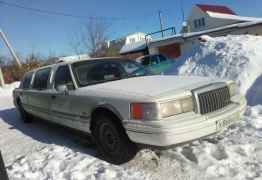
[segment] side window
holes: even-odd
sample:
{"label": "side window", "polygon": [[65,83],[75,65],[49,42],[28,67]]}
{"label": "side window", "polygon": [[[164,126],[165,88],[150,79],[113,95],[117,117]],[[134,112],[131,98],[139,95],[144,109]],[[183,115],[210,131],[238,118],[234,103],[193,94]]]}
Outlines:
{"label": "side window", "polygon": [[201,19],[202,23],[202,26],[205,27],[206,23],[205,22],[205,18],[203,18]]}
{"label": "side window", "polygon": [[146,66],[150,65],[150,57],[148,56],[146,57],[144,57],[142,61],[142,65]]}
{"label": "side window", "polygon": [[33,72],[30,72],[26,74],[25,75],[22,82],[22,88],[25,89],[29,89],[30,87],[31,80],[32,78]]}
{"label": "side window", "polygon": [[154,65],[158,64],[159,63],[158,60],[158,56],[156,55],[152,56],[151,57],[151,64]]}
{"label": "side window", "polygon": [[33,85],[33,89],[42,90],[43,90],[47,89],[48,81],[51,70],[51,68],[44,68],[46,69],[41,69],[36,72]]}
{"label": "side window", "polygon": [[64,65],[66,66],[62,66],[58,67],[58,68],[55,75],[55,88],[58,89],[56,88],[60,85],[65,85],[67,86],[69,90],[73,90],[74,89],[74,85],[72,79],[68,65]]}
{"label": "side window", "polygon": [[194,28],[197,29],[198,28],[198,24],[197,20],[194,20]]}
{"label": "side window", "polygon": [[162,62],[167,61],[167,58],[165,56],[161,55],[159,55],[159,59],[161,63]]}

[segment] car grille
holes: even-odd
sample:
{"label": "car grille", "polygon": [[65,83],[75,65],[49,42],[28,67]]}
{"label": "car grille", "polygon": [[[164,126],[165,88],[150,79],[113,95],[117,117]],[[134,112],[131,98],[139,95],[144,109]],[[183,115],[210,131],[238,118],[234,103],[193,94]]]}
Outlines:
{"label": "car grille", "polygon": [[199,105],[201,114],[206,114],[220,109],[230,104],[230,95],[229,90],[227,87],[223,87],[218,89],[213,90],[198,94]]}

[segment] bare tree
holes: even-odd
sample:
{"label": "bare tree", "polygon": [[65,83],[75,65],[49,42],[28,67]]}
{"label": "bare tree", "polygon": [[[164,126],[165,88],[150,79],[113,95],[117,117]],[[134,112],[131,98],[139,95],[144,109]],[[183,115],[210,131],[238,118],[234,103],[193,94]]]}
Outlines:
{"label": "bare tree", "polygon": [[106,51],[106,43],[108,39],[108,35],[109,25],[105,22],[100,20],[92,19],[85,25],[85,26],[82,32],[80,32],[79,36],[76,36],[72,39],[70,44],[73,49],[77,54],[81,53],[86,52],[92,57],[97,57],[104,56]]}

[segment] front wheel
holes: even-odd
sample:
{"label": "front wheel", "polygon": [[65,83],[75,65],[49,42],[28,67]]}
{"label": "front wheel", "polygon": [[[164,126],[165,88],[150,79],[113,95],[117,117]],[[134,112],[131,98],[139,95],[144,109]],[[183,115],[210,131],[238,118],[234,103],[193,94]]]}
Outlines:
{"label": "front wheel", "polygon": [[95,120],[95,125],[92,131],[92,134],[95,141],[97,145],[98,151],[105,160],[111,163],[117,164],[121,164],[127,162],[132,159],[135,155],[137,150],[136,145],[132,142],[129,139],[125,132],[124,128],[116,121],[115,122],[113,118],[110,118],[110,116],[100,115]]}

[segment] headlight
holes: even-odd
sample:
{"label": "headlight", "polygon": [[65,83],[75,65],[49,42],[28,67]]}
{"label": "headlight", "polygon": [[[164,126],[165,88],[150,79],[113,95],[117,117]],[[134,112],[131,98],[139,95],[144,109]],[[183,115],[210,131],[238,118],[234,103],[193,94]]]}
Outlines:
{"label": "headlight", "polygon": [[188,97],[188,98],[181,99],[160,104],[160,115],[163,119],[164,118],[174,115],[187,112],[193,111],[194,107],[194,105],[192,97]]}
{"label": "headlight", "polygon": [[160,118],[164,118],[178,114],[193,111],[194,107],[194,105],[192,97],[189,97],[181,99],[167,102],[158,104],[156,103],[131,103],[130,108],[131,119],[138,120],[159,120]]}
{"label": "headlight", "polygon": [[230,96],[232,97],[236,95],[238,90],[237,85],[234,81],[231,81],[227,83],[227,85],[229,89]]}

